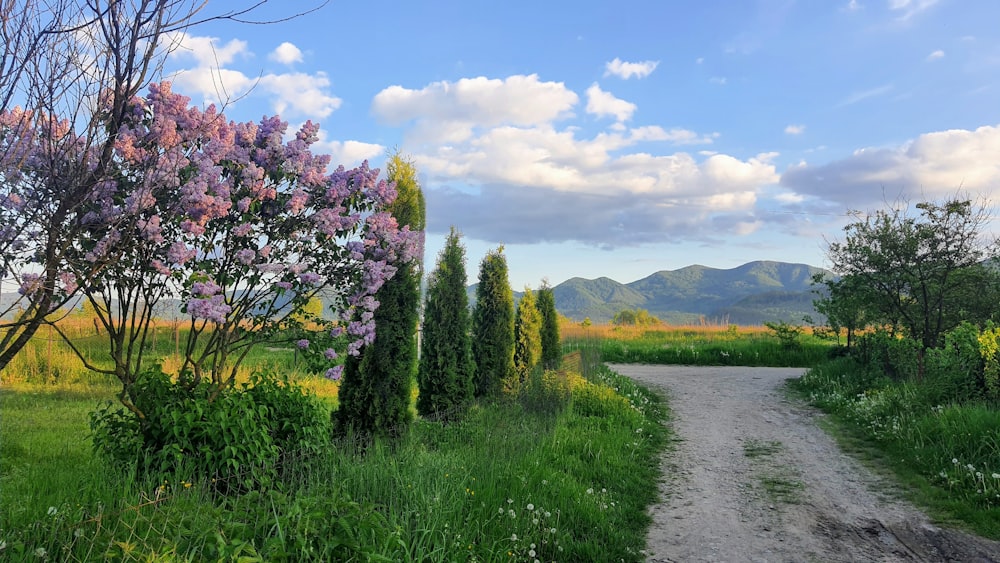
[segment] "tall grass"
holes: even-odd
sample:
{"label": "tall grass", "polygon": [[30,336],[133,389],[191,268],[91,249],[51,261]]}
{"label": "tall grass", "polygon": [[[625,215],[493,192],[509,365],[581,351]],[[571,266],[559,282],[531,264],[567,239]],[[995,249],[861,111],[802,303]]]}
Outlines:
{"label": "tall grass", "polygon": [[1000,412],[996,404],[982,401],[968,401],[937,404],[938,393],[925,382],[892,379],[865,369],[851,358],[842,358],[816,367],[801,378],[792,382],[791,387],[811,402],[833,415],[840,433],[889,466],[909,487],[917,501],[928,507],[939,518],[956,521],[987,537],[1000,539],[1000,428]]}
{"label": "tall grass", "polygon": [[[599,364],[595,348],[570,357],[566,365],[577,368],[524,387],[538,396],[477,404],[461,422],[448,424],[418,419],[400,441],[362,446],[349,440],[334,443],[320,456],[284,465],[282,480],[268,489],[236,494],[218,483],[179,481],[168,476],[142,478],[104,466],[90,451],[86,414],[116,390],[110,382],[65,381],[57,385],[38,375],[13,374],[0,392],[0,507],[0,560],[176,560],[317,561],[349,559],[395,561],[641,561],[649,518],[645,509],[656,499],[659,453],[666,444],[665,409],[659,398]],[[571,394],[559,403],[564,390]]]}
{"label": "tall grass", "polygon": [[680,326],[634,327],[605,325],[585,327],[574,324],[563,324],[564,349],[572,350],[582,347],[598,347],[602,361],[617,363],[639,363],[685,365],[719,365],[797,367],[809,367],[826,359],[833,343],[814,336],[806,331],[793,343],[783,342],[764,327]]}

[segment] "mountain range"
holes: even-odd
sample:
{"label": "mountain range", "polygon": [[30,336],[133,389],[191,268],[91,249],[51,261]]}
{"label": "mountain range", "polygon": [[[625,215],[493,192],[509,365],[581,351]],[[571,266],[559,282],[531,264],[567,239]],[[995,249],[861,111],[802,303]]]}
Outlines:
{"label": "mountain range", "polygon": [[[627,309],[644,309],[661,320],[673,324],[697,324],[703,322],[718,324],[758,325],[768,321],[802,322],[802,316],[809,315],[819,322],[823,318],[815,312],[812,302],[816,297],[811,282],[812,276],[817,273],[833,275],[829,271],[807,265],[769,261],[754,261],[732,269],[718,269],[695,265],[675,270],[660,271],[630,283],[621,283],[607,277],[594,279],[572,278],[553,287],[556,308],[559,313],[578,322],[588,317],[594,323],[608,323],[617,312]],[[158,315],[165,318],[181,317],[179,301],[170,299],[159,303]],[[17,294],[2,294],[0,298],[0,306],[16,298]],[[474,304],[476,284],[468,287],[470,305]],[[515,300],[521,296],[515,291]]]}
{"label": "mountain range", "polygon": [[829,271],[808,265],[768,261],[754,261],[732,269],[719,269],[696,265],[674,270],[659,271],[637,281],[623,284],[607,277],[594,279],[572,278],[554,287],[556,309],[561,314],[578,321],[588,318],[595,323],[608,322],[622,309],[644,309],[661,320],[673,324],[694,324],[704,322],[727,324],[756,325],[769,321],[801,322],[805,314],[819,321],[812,302],[817,296],[813,293],[812,276],[818,273],[833,275]]}

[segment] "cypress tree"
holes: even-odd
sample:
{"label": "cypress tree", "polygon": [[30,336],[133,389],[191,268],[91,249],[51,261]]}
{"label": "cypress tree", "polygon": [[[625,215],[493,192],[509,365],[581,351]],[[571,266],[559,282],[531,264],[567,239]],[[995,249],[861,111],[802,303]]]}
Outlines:
{"label": "cypress tree", "polygon": [[541,343],[542,349],[541,362],[544,368],[548,370],[558,369],[561,362],[561,352],[558,317],[555,305],[554,290],[544,281],[538,292],[536,304],[542,318],[541,331]]}
{"label": "cypress tree", "polygon": [[515,322],[515,336],[514,359],[515,370],[517,377],[512,383],[514,390],[527,379],[533,369],[540,363],[542,352],[541,331],[542,317],[537,307],[533,292],[527,286],[518,304]]}
{"label": "cypress tree", "polygon": [[465,250],[460,243],[460,236],[453,227],[439,256],[436,268],[430,277],[428,285],[419,362],[417,411],[423,416],[438,416],[446,419],[453,418],[470,402],[473,394],[473,377],[475,369],[472,357],[468,300],[466,291]]}
{"label": "cypress tree", "polygon": [[410,230],[420,233],[419,249],[415,258],[410,262],[399,264],[396,274],[379,289],[374,297],[380,304],[374,315],[376,334],[374,342],[363,350],[360,360],[347,359],[339,392],[338,429],[350,428],[362,435],[378,434],[396,437],[405,430],[412,417],[410,409],[412,387],[417,365],[417,347],[416,332],[419,314],[420,282],[422,273],[423,231],[425,227],[425,202],[414,165],[397,151],[387,161],[387,180],[396,184],[397,197],[388,209],[400,227],[409,226]]}
{"label": "cypress tree", "polygon": [[487,253],[480,265],[479,282],[476,293],[476,304],[473,314],[473,353],[476,364],[476,378],[475,393],[478,398],[499,393],[501,382],[514,375],[513,353],[514,349],[514,314],[513,293],[509,284],[507,263],[501,247]]}

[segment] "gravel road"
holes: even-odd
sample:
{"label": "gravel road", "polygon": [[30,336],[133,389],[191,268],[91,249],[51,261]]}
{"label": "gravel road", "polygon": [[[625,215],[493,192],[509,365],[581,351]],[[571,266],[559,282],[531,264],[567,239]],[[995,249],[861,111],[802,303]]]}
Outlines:
{"label": "gravel road", "polygon": [[1000,562],[1000,544],[931,524],[928,517],[893,493],[893,485],[839,450],[834,441],[815,424],[822,413],[783,393],[784,380],[803,374],[802,368],[771,368],[610,365],[612,369],[650,387],[664,391],[669,398],[677,442],[675,450],[664,454],[661,502],[650,509],[654,520],[647,542],[648,562],[798,562],[913,561]]}

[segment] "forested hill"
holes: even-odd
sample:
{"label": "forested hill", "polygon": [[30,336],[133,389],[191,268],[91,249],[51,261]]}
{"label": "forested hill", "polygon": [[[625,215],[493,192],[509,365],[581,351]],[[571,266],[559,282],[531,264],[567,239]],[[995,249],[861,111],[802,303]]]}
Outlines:
{"label": "forested hill", "polygon": [[756,325],[768,321],[782,321],[800,323],[804,315],[818,317],[813,308],[812,275],[829,271],[807,265],[768,261],[755,261],[730,269],[718,269],[695,265],[671,271],[664,270],[625,285],[607,277],[593,279],[573,278],[554,287],[556,306],[559,313],[578,321],[587,318],[596,323],[610,321],[616,312],[626,309],[644,309],[664,321],[676,324],[705,321],[749,325]]}

